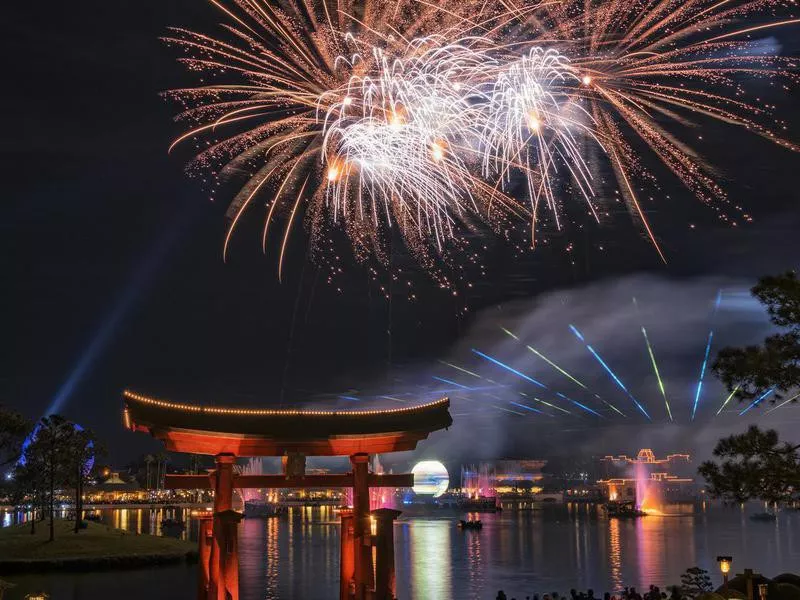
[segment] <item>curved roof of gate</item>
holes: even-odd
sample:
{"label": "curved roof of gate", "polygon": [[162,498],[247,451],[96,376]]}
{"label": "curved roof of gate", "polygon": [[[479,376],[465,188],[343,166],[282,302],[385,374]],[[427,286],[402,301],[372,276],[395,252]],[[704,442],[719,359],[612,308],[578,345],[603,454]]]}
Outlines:
{"label": "curved roof of gate", "polygon": [[452,425],[448,397],[415,406],[387,409],[350,410],[317,410],[238,408],[175,403],[146,396],[127,390],[123,394],[125,403],[124,414],[126,426],[135,431],[144,431],[165,442],[167,449],[177,451],[216,454],[229,452],[241,456],[264,456],[298,452],[310,455],[344,455],[362,452],[373,453],[414,449],[419,440],[425,439],[432,432]]}

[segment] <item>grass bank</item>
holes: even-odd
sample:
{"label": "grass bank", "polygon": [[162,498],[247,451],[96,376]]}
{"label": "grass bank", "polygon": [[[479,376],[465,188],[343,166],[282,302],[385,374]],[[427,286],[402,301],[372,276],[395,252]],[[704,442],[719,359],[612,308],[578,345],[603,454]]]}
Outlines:
{"label": "grass bank", "polygon": [[77,534],[73,532],[74,522],[60,520],[55,522],[55,542],[48,542],[49,530],[47,522],[37,523],[36,533],[31,536],[29,524],[0,528],[0,573],[13,573],[62,569],[83,570],[118,568],[132,568],[162,564],[167,564],[196,559],[196,547],[194,543],[171,538],[135,534],[112,528],[102,524],[89,522],[88,527]]}

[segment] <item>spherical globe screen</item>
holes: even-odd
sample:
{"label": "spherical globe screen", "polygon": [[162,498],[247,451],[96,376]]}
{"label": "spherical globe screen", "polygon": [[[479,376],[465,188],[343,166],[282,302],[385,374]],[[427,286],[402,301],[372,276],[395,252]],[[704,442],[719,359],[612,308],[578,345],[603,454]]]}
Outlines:
{"label": "spherical globe screen", "polygon": [[447,491],[449,484],[449,476],[445,466],[441,462],[432,460],[418,462],[412,469],[412,473],[414,477],[413,491],[418,495],[429,495],[437,498]]}

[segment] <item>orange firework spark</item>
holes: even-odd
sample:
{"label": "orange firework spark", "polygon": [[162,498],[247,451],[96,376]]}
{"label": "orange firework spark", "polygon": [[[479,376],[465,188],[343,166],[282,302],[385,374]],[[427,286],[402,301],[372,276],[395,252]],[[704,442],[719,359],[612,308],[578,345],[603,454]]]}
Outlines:
{"label": "orange firework spark", "polygon": [[[529,2],[522,0],[298,0],[210,0],[226,17],[220,37],[176,28],[164,39],[183,51],[182,63],[205,78],[201,85],[168,92],[185,106],[178,119],[191,125],[172,145],[191,140],[204,144],[192,165],[224,178],[244,177],[245,182],[231,204],[223,254],[243,214],[258,199],[267,198],[263,245],[266,251],[272,222],[284,219],[277,270],[280,276],[290,233],[302,214],[314,245],[335,221],[348,235],[359,259],[372,255],[385,262],[387,231],[397,231],[420,264],[434,270],[447,236],[458,245],[457,227],[472,228],[475,216],[506,232],[520,217],[531,219],[531,240],[537,227],[539,197],[544,199],[558,227],[562,201],[555,196],[555,169],[563,171],[598,220],[591,180],[576,137],[584,136],[609,163],[631,212],[665,263],[665,258],[634,184],[646,173],[634,147],[647,148],[688,188],[729,222],[726,196],[710,168],[680,133],[708,118],[747,129],[795,152],[800,148],[785,136],[786,124],[771,115],[771,107],[746,95],[745,81],[760,77],[788,87],[798,82],[795,60],[769,54],[749,38],[751,34],[798,25],[791,0],[576,0]],[[388,134],[420,123],[414,100],[394,94],[404,64],[415,65],[415,90],[431,88],[424,104],[430,110],[432,99],[448,98],[446,112],[427,118],[423,137],[411,140],[414,161],[393,155],[389,146],[381,146],[385,163],[392,163],[391,184],[368,176],[366,164],[336,153],[337,148],[352,147],[357,138],[331,141],[325,137],[329,121],[338,136],[349,136],[347,114],[370,111],[352,130],[365,137],[357,148],[369,148]],[[504,190],[512,170],[528,180],[526,201],[508,196]],[[409,181],[432,182],[437,188],[409,190]],[[431,69],[428,60],[450,61]],[[552,57],[547,63],[532,61],[537,56]],[[441,48],[423,41],[436,38]],[[436,76],[426,87],[424,77]]]}

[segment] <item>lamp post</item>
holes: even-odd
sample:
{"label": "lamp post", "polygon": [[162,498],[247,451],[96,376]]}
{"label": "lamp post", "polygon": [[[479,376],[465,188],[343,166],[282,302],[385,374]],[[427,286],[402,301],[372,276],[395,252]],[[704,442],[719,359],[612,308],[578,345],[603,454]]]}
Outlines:
{"label": "lamp post", "polygon": [[720,569],[723,575],[723,593],[727,598],[728,588],[728,573],[729,573],[732,561],[732,556],[717,556],[717,562],[719,563]]}

